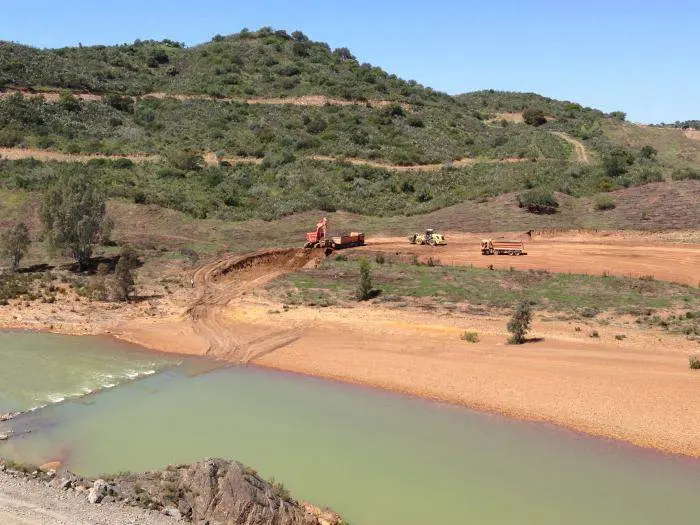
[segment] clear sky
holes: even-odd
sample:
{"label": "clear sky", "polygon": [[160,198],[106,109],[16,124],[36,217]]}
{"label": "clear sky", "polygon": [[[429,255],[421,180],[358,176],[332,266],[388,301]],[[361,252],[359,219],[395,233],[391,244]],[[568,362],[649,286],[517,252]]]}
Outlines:
{"label": "clear sky", "polygon": [[700,119],[700,0],[590,0],[582,2],[559,0],[372,1],[250,0],[243,2],[231,0],[167,1],[157,0],[83,1],[65,0],[19,2],[4,0],[0,13],[0,38],[40,47],[124,43],[138,39],[172,39],[192,45],[209,40],[213,35],[234,33],[245,27],[256,29],[263,26],[289,30],[301,30],[314,40],[327,41],[331,47],[349,47],[361,62],[369,62],[399,76],[453,94],[487,88],[535,92],[555,98],[571,100],[606,111],[621,110],[627,112],[629,121],[653,122]]}

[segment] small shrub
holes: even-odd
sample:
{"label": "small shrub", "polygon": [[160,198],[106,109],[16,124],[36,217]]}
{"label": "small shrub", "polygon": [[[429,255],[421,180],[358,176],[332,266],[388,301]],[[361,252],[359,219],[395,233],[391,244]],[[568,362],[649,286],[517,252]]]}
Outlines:
{"label": "small shrub", "polygon": [[366,259],[360,260],[360,278],[357,291],[357,297],[358,301],[366,301],[372,297],[372,287],[370,263]]}
{"label": "small shrub", "polygon": [[376,263],[381,265],[385,264],[386,260],[384,255],[380,253],[377,253],[375,257],[375,261]]}
{"label": "small shrub", "polygon": [[593,330],[593,331],[589,333],[589,337],[594,338],[599,338],[600,336],[597,330]]}
{"label": "small shrub", "polygon": [[595,200],[595,210],[602,211],[614,209],[616,206],[614,199],[608,195],[598,195]]}
{"label": "small shrub", "polygon": [[3,232],[0,236],[0,256],[10,264],[10,270],[14,272],[19,268],[20,261],[26,254],[30,244],[30,240],[28,230],[24,223],[20,223]]}
{"label": "small shrub", "polygon": [[337,261],[346,261],[348,260],[347,255],[343,254],[340,254],[335,257],[336,262]]}
{"label": "small shrub", "polygon": [[478,332],[474,331],[465,331],[462,335],[461,339],[469,343],[475,343],[479,342],[479,339]]}
{"label": "small shrub", "polygon": [[547,121],[545,117],[543,109],[527,108],[523,113],[523,118],[525,123],[532,126],[539,126],[545,124]]}
{"label": "small shrub", "polygon": [[518,195],[519,206],[526,208],[530,213],[547,214],[552,214],[556,212],[559,205],[551,191],[541,188],[536,188],[522,193]]}
{"label": "small shrub", "polygon": [[700,369],[700,357],[699,359],[697,355],[693,355],[689,356],[689,368],[695,370]]}
{"label": "small shrub", "polygon": [[429,267],[441,266],[441,262],[440,259],[430,256],[427,260],[426,263]]}
{"label": "small shrub", "polygon": [[508,342],[511,344],[523,344],[526,340],[525,336],[530,329],[532,318],[532,310],[528,301],[522,301],[517,306],[513,316],[507,325],[507,329],[512,335]]}

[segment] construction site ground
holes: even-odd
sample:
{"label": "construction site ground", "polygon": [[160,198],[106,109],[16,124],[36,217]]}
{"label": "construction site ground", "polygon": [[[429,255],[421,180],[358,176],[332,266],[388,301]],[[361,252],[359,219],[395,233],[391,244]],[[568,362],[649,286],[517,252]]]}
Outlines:
{"label": "construction site ground", "polygon": [[[142,284],[148,274],[181,276],[181,286],[168,295],[143,288],[152,299],[114,308],[113,303],[97,303],[75,298],[70,309],[37,302],[27,307],[0,311],[0,325],[76,333],[105,333],[158,350],[209,356],[226,362],[258,365],[374,386],[529,419],[551,422],[585,432],[681,454],[700,456],[700,427],[696,423],[700,394],[698,372],[688,368],[688,355],[700,352],[700,344],[682,335],[636,324],[631,316],[610,314],[605,318],[570,318],[542,311],[536,315],[531,341],[524,345],[507,345],[509,311],[502,309],[474,311],[466,304],[452,310],[424,308],[419,303],[349,302],[325,308],[285,304],[265,289],[283,275],[320,264],[324,251],[289,248],[217,257],[193,271],[184,271],[180,261],[170,261],[168,266],[141,270]],[[536,236],[526,244],[528,256],[481,256],[479,250],[480,235],[448,232],[446,248],[410,246],[406,238],[367,238],[368,246],[345,251],[352,256],[381,251],[438,258],[445,264],[547,269],[553,272],[647,275],[697,286],[700,248],[695,232],[601,234],[568,232]],[[478,332],[478,343],[468,343],[461,338],[467,329]]]}

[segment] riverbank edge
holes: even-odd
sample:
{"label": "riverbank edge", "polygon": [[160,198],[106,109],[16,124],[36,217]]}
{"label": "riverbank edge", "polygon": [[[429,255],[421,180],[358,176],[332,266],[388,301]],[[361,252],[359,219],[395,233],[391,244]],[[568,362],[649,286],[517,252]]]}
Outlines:
{"label": "riverbank edge", "polygon": [[[460,406],[476,411],[500,415],[519,420],[547,424],[577,432],[596,438],[607,439],[660,453],[689,458],[700,459],[700,447],[673,447],[653,438],[641,439],[619,432],[611,432],[591,425],[558,418],[548,417],[494,404],[475,401],[467,402],[459,398],[428,393],[419,389],[386,384],[355,375],[328,374],[316,371],[312,373],[300,367],[272,365],[252,362],[249,366],[253,366],[346,383],[384,390],[437,402]],[[0,330],[19,330],[60,334],[65,335],[81,335],[104,336],[148,350],[168,354],[194,356],[198,355],[192,353],[168,351],[154,344],[149,344],[150,339],[143,339],[114,332],[112,329],[83,326],[62,326],[58,329],[52,326],[31,326],[20,324],[0,324]],[[216,360],[210,356],[200,355],[199,357]]]}

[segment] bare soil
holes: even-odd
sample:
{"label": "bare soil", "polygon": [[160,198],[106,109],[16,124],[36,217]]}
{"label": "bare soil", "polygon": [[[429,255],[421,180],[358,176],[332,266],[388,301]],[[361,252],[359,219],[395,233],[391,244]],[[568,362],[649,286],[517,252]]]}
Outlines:
{"label": "bare soil", "polygon": [[[380,251],[410,257],[415,255],[423,262],[432,257],[444,265],[491,267],[501,269],[538,269],[561,273],[601,275],[605,274],[632,277],[648,276],[660,280],[671,281],[695,286],[700,284],[700,243],[673,244],[657,241],[657,235],[651,234],[594,233],[574,232],[543,234],[536,232],[531,237],[521,232],[460,233],[446,232],[447,245],[436,247],[413,245],[404,237],[386,237],[372,238],[368,245],[358,249],[373,252]],[[501,238],[523,240],[527,255],[517,256],[483,256],[480,251],[480,240]]]}

